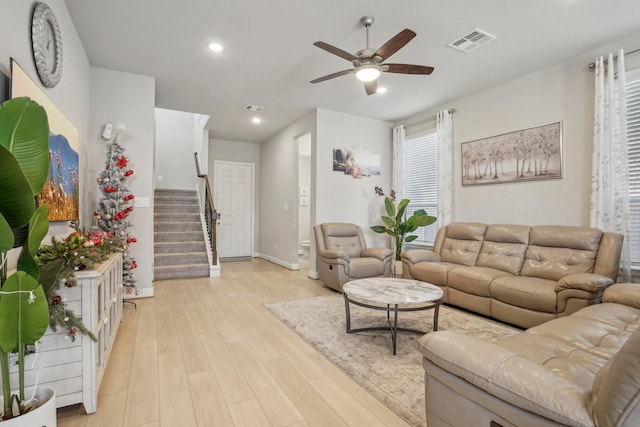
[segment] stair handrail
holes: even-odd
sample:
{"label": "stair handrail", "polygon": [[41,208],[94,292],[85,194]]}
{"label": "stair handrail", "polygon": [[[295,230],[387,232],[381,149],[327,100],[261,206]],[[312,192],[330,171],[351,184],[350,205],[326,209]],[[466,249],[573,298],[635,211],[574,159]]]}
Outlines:
{"label": "stair handrail", "polygon": [[216,222],[219,218],[219,215],[216,210],[208,176],[207,174],[202,174],[200,167],[198,153],[194,151],[194,158],[196,166],[197,176],[205,181],[205,197],[204,216],[212,252],[212,264],[217,265],[218,254],[217,249]]}

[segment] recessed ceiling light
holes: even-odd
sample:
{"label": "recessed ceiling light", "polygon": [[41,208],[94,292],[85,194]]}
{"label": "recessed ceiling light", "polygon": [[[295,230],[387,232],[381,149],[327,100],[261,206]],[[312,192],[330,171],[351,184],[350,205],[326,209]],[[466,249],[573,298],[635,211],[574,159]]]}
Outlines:
{"label": "recessed ceiling light", "polygon": [[258,124],[261,123],[261,119],[258,117],[254,117],[253,116],[252,121],[254,124]]}
{"label": "recessed ceiling light", "polygon": [[387,92],[387,88],[385,87],[378,87],[377,89],[377,93],[382,94]]}
{"label": "recessed ceiling light", "polygon": [[221,52],[223,49],[224,47],[219,43],[213,42],[208,45],[209,49],[213,51],[214,52]]}

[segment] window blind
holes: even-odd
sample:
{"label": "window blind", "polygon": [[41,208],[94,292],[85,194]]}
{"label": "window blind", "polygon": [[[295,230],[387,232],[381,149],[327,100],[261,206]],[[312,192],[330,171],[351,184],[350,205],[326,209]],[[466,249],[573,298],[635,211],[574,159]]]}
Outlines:
{"label": "window blind", "polygon": [[[404,162],[405,166],[404,176],[405,180],[405,195],[410,201],[407,211],[407,217],[419,209],[424,209],[430,216],[437,216],[437,203],[438,199],[437,188],[437,133],[433,132],[417,135],[406,139],[405,144]],[[433,244],[437,230],[437,223],[426,227],[421,227],[414,233],[419,236],[413,243],[429,245]]]}
{"label": "window blind", "polygon": [[629,169],[629,200],[630,198],[629,238],[631,263],[633,267],[640,268],[640,73],[636,73],[627,79],[626,88],[628,153]]}

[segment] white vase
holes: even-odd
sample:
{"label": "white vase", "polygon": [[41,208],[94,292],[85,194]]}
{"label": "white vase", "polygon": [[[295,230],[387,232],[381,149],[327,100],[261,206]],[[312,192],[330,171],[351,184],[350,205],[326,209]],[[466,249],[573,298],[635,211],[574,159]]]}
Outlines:
{"label": "white vase", "polygon": [[[41,386],[37,388],[35,396],[41,403],[38,407],[23,415],[4,421],[0,421],[0,427],[57,427],[55,390],[49,387]],[[31,396],[32,389],[25,389],[25,396]],[[0,396],[0,404],[3,404],[3,398]]]}

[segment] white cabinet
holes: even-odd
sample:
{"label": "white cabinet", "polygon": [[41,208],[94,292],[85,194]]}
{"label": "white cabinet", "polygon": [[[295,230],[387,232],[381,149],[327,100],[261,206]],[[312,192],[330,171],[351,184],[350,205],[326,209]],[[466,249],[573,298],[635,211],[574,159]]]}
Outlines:
{"label": "white cabinet", "polygon": [[[88,414],[96,411],[98,390],[103,376],[122,316],[122,253],[112,255],[106,262],[96,266],[95,270],[76,271],[77,286],[70,288],[61,286],[59,292],[68,309],[81,316],[83,323],[97,338],[96,342],[78,332],[75,341],[71,340],[66,331],[59,327],[57,333],[49,329],[41,341],[36,363],[39,373],[38,384],[54,388],[56,392],[56,406],[61,407],[82,402]],[[32,368],[34,354],[26,357],[25,379],[28,385],[33,385],[36,381],[36,372]],[[17,372],[16,373],[12,383],[17,384]]]}

